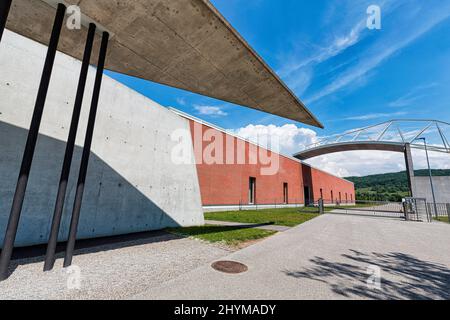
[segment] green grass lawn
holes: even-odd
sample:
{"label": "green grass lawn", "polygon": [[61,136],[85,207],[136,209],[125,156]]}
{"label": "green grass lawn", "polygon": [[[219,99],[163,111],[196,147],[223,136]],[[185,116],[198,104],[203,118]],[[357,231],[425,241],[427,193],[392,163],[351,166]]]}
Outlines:
{"label": "green grass lawn", "polygon": [[199,227],[175,228],[168,229],[168,231],[174,234],[186,237],[192,237],[214,243],[222,242],[228,245],[238,245],[245,242],[266,238],[276,233],[277,232],[272,231],[250,228],[226,227],[205,225],[207,226]]}
{"label": "green grass lawn", "polygon": [[[357,203],[353,206],[351,206],[349,207],[356,208],[362,208],[378,206],[381,204],[378,202],[370,202],[370,201],[366,203],[364,202]],[[343,207],[345,207],[344,205]]]}
{"label": "green grass lawn", "polygon": [[[312,219],[318,216],[317,212],[317,208],[286,208],[282,209],[276,209],[240,211],[205,213],[205,219],[210,220],[234,222],[260,224],[271,223],[276,225],[292,227],[296,226]],[[332,210],[327,208],[326,210]]]}
{"label": "green grass lawn", "polygon": [[442,222],[446,222],[449,223],[449,218],[447,217],[437,217],[439,218],[436,218],[434,219]]}
{"label": "green grass lawn", "polygon": [[[320,216],[317,212],[317,208],[305,207],[300,208],[293,208],[273,209],[223,212],[209,213],[205,213],[205,219],[210,220],[256,224],[272,224],[282,226],[293,227]],[[182,228],[170,228],[167,232],[186,237],[192,237],[214,243],[222,242],[228,245],[238,245],[249,241],[261,239],[268,237],[276,233],[275,231],[264,230],[253,228],[246,228],[231,226],[219,226],[205,225],[207,226]],[[331,207],[324,210],[328,211],[335,209]]]}

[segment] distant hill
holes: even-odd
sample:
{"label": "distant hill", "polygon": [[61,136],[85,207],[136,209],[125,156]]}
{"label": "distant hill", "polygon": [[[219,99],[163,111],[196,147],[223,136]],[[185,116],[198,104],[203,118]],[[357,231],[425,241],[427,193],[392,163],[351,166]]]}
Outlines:
{"label": "distant hill", "polygon": [[[401,201],[401,199],[408,196],[409,192],[406,171],[401,171],[403,172],[380,174],[361,177],[347,177],[346,179],[355,183],[356,195],[357,200],[396,201]],[[433,176],[450,176],[450,170],[432,170]],[[415,170],[415,176],[428,176],[428,170]]]}

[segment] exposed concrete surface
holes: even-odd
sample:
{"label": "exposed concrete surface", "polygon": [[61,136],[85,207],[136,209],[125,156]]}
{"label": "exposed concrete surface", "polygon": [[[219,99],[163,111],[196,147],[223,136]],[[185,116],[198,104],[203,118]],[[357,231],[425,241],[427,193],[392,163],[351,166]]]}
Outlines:
{"label": "exposed concrete surface", "polygon": [[200,241],[164,234],[156,237],[146,238],[123,243],[105,245],[88,249],[77,250],[74,259],[74,265],[80,268],[80,289],[68,289],[68,283],[76,286],[76,273],[68,274],[66,269],[62,269],[62,256],[58,254],[58,259],[53,272],[42,273],[43,258],[14,260],[13,264],[16,269],[9,279],[0,283],[0,300],[11,299],[114,299],[127,298],[145,290],[150,290],[180,275],[228,254],[228,250]]}
{"label": "exposed concrete surface", "polygon": [[[197,173],[193,158],[190,165],[177,165],[172,160],[172,149],[180,143],[171,139],[172,133],[179,129],[185,130],[187,139],[190,139],[188,121],[154,102],[108,77],[104,77],[100,98],[78,234],[80,238],[100,237],[160,229],[170,226],[188,226],[204,224]],[[58,52],[45,108],[17,237],[16,245],[23,246],[45,243],[48,238],[57,190],[73,108],[81,62]],[[6,226],[39,84],[46,48],[31,40],[5,30],[0,47],[0,178],[0,247]],[[75,190],[96,69],[90,68],[77,138],[59,240],[64,241],[67,237]]]}
{"label": "exposed concrete surface", "polygon": [[[436,200],[437,203],[450,203],[450,176],[432,176]],[[414,179],[416,187],[416,196],[419,198],[425,198],[428,202],[432,203],[433,201],[431,186],[430,180],[428,176],[424,177],[420,177],[416,176]]]}
{"label": "exposed concrete surface", "polygon": [[219,221],[209,220],[205,220],[205,224],[209,225],[224,226],[237,226],[245,228],[252,228],[266,230],[281,232],[287,231],[291,228],[289,227],[275,225],[271,225],[251,224],[244,223],[230,222]]}
{"label": "exposed concrete surface", "polygon": [[416,186],[414,176],[415,176],[413,159],[411,150],[411,146],[408,142],[408,144],[405,144],[405,149],[404,153],[406,168],[407,177],[410,194],[411,197],[417,197]]}
{"label": "exposed concrete surface", "polygon": [[[260,57],[219,13],[208,0],[159,0],[155,1],[141,0],[66,0],[65,3],[79,5],[83,14],[110,32],[112,36],[105,68],[115,71],[179,88],[271,113],[315,126],[322,126],[315,117]],[[60,2],[53,0],[14,0],[6,27],[12,30],[42,43],[47,44],[54,17],[55,9],[47,3]],[[82,30],[70,31],[64,27],[59,50],[81,60],[87,30],[84,26]],[[99,36],[95,48],[99,47]]]}
{"label": "exposed concrete surface", "polygon": [[[450,299],[450,293],[450,225],[438,223],[413,223],[380,218],[369,218],[328,214],[319,217],[299,226],[223,258],[223,260],[233,260],[246,264],[249,268],[248,272],[238,275],[226,275],[213,270],[208,264],[157,287],[133,297],[139,299],[333,299]],[[381,290],[366,287],[368,276],[367,268],[371,265],[379,266],[381,270]]]}

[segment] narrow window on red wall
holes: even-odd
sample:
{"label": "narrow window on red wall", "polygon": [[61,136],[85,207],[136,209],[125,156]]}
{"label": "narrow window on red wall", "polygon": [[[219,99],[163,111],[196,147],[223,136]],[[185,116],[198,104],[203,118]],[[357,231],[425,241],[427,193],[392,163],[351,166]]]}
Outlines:
{"label": "narrow window on red wall", "polygon": [[256,178],[252,177],[250,177],[249,180],[249,204],[255,204],[256,202]]}
{"label": "narrow window on red wall", "polygon": [[283,200],[284,204],[288,204],[289,203],[288,194],[288,183],[284,183],[283,186]]}
{"label": "narrow window on red wall", "polygon": [[333,190],[331,190],[331,203],[334,203],[334,197]]}
{"label": "narrow window on red wall", "polygon": [[323,198],[323,189],[320,189],[320,196],[322,200]]}
{"label": "narrow window on red wall", "polygon": [[345,193],[345,200],[347,204],[348,202],[348,195],[349,194]]}

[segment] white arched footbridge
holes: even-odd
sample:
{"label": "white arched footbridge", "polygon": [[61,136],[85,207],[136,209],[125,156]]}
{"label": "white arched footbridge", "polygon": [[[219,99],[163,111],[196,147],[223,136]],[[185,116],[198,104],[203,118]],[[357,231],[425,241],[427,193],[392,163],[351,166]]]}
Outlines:
{"label": "white arched footbridge", "polygon": [[450,144],[448,138],[450,134],[450,123],[437,120],[407,120],[392,120],[363,128],[353,130],[323,138],[313,144],[306,146],[304,150],[294,155],[297,159],[304,160],[327,154],[350,151],[367,150],[372,150],[398,152],[404,153],[410,186],[411,194],[415,194],[413,181],[414,173],[412,158],[411,153],[411,148],[420,149],[427,149],[431,151],[450,154]]}

